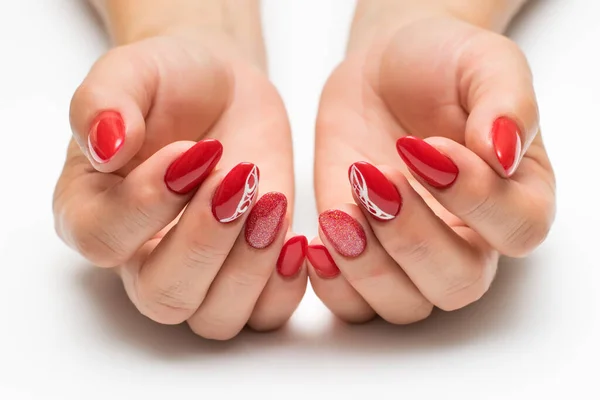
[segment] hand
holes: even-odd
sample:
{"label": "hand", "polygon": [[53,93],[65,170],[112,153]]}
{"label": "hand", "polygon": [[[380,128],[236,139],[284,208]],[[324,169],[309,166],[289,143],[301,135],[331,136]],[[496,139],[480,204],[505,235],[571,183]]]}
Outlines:
{"label": "hand", "polygon": [[504,37],[445,14],[429,18],[423,17],[399,26],[389,25],[370,32],[369,39],[351,48],[346,59],[332,74],[323,92],[317,124],[315,181],[321,236],[309,245],[310,279],[315,292],[330,309],[342,319],[358,322],[365,321],[377,314],[391,323],[404,324],[427,318],[434,305],[444,310],[455,310],[476,301],[488,290],[497,269],[499,254],[516,257],[526,256],[544,240],[553,221],[555,204],[554,175],[539,133],[537,104],[526,59],[516,45]]}
{"label": "hand", "polygon": [[[95,64],[72,99],[71,120],[75,139],[69,147],[66,163],[55,192],[54,207],[57,231],[63,240],[97,266],[117,269],[131,300],[143,315],[163,324],[177,324],[186,321],[194,332],[206,338],[228,339],[236,335],[247,323],[258,331],[280,327],[292,314],[304,294],[307,279],[303,263],[306,238],[287,233],[292,208],[293,190],[292,150],[289,124],[281,99],[258,64],[241,53],[229,36],[212,34],[207,37],[169,34],[145,39],[112,50]],[[280,251],[286,239],[290,238],[279,262]],[[221,168],[212,172],[220,158]]]}

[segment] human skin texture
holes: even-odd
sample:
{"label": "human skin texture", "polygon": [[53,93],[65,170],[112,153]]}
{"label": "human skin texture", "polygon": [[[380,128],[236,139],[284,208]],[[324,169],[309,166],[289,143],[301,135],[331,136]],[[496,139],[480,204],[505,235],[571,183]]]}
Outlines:
{"label": "human skin texture", "polygon": [[[501,34],[524,2],[515,0],[359,0],[344,61],[333,72],[323,90],[316,126],[315,183],[318,210],[327,223],[308,247],[310,279],[316,294],[338,317],[351,322],[364,322],[378,315],[393,324],[407,324],[427,318],[435,307],[449,311],[459,309],[479,299],[490,287],[501,255],[523,258],[544,240],[552,224],[555,210],[555,180],[539,129],[538,109],[528,62],[517,45]],[[342,215],[352,229],[332,229],[329,217],[336,209]],[[347,240],[361,230],[360,246],[347,246]]]}
{"label": "human skin texture", "polygon": [[[303,245],[291,260],[293,270],[276,268],[285,241],[299,236],[289,232],[294,196],[291,135],[287,114],[279,95],[267,76],[258,0],[110,0],[94,2],[115,45],[96,62],[73,96],[70,115],[73,134],[62,175],[57,183],[54,200],[55,226],[60,237],[93,264],[117,271],[131,300],[141,313],[162,324],[187,323],[194,332],[205,338],[223,340],[236,336],[246,325],[261,331],[279,328],[288,320],[304,295],[307,279]],[[265,212],[265,205],[272,205],[274,213]],[[252,234],[248,234],[247,221],[251,222]]]}

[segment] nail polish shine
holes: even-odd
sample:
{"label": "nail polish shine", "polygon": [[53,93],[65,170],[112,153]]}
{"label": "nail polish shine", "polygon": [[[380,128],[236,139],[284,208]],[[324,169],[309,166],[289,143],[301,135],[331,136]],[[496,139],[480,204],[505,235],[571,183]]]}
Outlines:
{"label": "nail polish shine", "polygon": [[88,138],[88,145],[90,154],[95,161],[102,164],[110,161],[123,146],[125,139],[125,124],[120,114],[115,111],[104,111],[97,116],[92,123]]}
{"label": "nail polish shine", "polygon": [[215,167],[220,159],[223,151],[223,147],[219,141],[212,139],[208,139],[200,141],[176,159],[169,167],[166,172],[164,179],[166,186],[175,193],[180,194],[186,194],[197,188],[205,180]]}
{"label": "nail polish shine", "polygon": [[397,151],[407,166],[427,183],[435,188],[444,189],[453,185],[457,178],[459,173],[458,168],[451,159],[431,145],[423,140],[412,136],[401,137],[397,142]]}

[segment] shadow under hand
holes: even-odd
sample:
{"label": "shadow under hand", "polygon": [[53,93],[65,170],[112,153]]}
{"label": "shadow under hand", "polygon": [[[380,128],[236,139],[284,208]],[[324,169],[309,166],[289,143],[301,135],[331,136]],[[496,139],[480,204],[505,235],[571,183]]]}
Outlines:
{"label": "shadow under hand", "polygon": [[534,262],[531,258],[527,260],[502,260],[497,277],[489,292],[478,302],[461,310],[449,313],[436,310],[432,316],[423,322],[407,326],[394,326],[378,320],[362,325],[348,325],[333,319],[330,327],[319,334],[307,335],[289,328],[270,333],[257,333],[246,329],[234,340],[223,342],[205,340],[193,334],[185,324],[177,326],[166,326],[158,324],[140,314],[130,302],[118,277],[110,271],[90,268],[81,269],[77,276],[84,292],[83,297],[89,298],[103,327],[103,333],[142,351],[152,353],[161,358],[181,358],[223,354],[261,352],[275,350],[281,346],[301,348],[305,351],[369,354],[387,354],[394,355],[418,352],[436,351],[441,347],[471,345],[478,340],[501,340],[527,321],[516,311],[526,306],[525,293],[526,287],[531,285],[535,275]]}
{"label": "shadow under hand", "polygon": [[505,339],[511,332],[528,323],[528,319],[519,312],[529,304],[526,293],[527,287],[532,285],[535,278],[535,262],[533,257],[525,260],[504,259],[500,264],[497,276],[488,293],[477,302],[463,309],[452,312],[435,311],[427,320],[407,326],[393,326],[380,319],[364,325],[352,326],[339,322],[335,322],[331,331],[323,339],[328,345],[344,349],[351,352],[403,354],[417,352],[437,351],[442,347],[470,346],[480,340],[488,342]]}
{"label": "shadow under hand", "polygon": [[95,309],[94,317],[101,319],[99,323],[103,328],[103,334],[111,336],[111,339],[124,342],[129,346],[153,353],[164,358],[177,358],[200,353],[217,353],[227,350],[233,342],[211,342],[199,339],[185,324],[174,326],[161,325],[140,314],[127,296],[120,279],[113,271],[86,266],[79,269],[77,276],[80,285],[84,292],[81,297],[89,299],[91,307]]}

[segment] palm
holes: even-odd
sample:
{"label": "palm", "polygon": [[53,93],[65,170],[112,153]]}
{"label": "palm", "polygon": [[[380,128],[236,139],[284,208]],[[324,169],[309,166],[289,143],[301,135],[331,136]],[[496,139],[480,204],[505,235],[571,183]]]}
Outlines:
{"label": "palm", "polygon": [[[229,43],[225,41],[212,42],[209,49],[193,41],[176,38],[158,37],[118,49],[107,56],[124,65],[126,69],[134,70],[137,78],[145,80],[145,89],[153,99],[146,115],[146,134],[142,148],[131,161],[120,172],[125,174],[167,144],[182,140],[197,141],[207,136],[219,139],[226,149],[222,164],[225,168],[241,161],[256,162],[264,172],[271,171],[279,181],[271,185],[273,190],[285,190],[279,185],[291,179],[291,150],[288,119],[278,94],[261,71],[244,59],[239,58]],[[267,151],[274,146],[282,151],[276,152]],[[269,186],[268,180],[264,183]]]}
{"label": "palm", "polygon": [[[354,202],[346,180],[348,166],[359,160],[399,168],[403,167],[395,147],[396,139],[409,134],[422,137],[443,136],[464,144],[465,140],[464,134],[468,115],[464,108],[462,91],[467,89],[458,78],[464,65],[457,62],[457,52],[471,56],[474,62],[480,62],[485,51],[491,51],[498,42],[494,34],[477,34],[477,40],[472,40],[475,27],[463,25],[453,29],[442,27],[438,30],[431,30],[432,23],[428,22],[421,27],[417,24],[404,28],[406,32],[398,31],[388,45],[373,46],[373,50],[348,57],[331,76],[323,93],[317,130],[316,165],[316,187],[319,209],[327,209],[339,202],[340,192],[344,192],[348,202]],[[404,169],[406,175],[433,210],[451,226],[463,226],[462,222],[448,212]],[[336,190],[330,190],[332,182],[337,182]]]}

